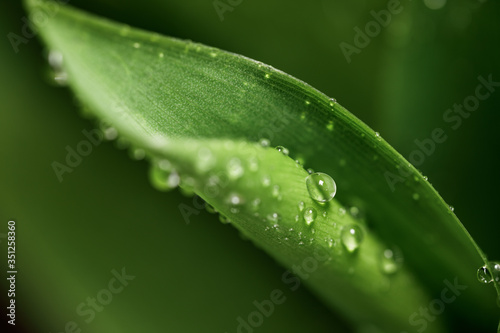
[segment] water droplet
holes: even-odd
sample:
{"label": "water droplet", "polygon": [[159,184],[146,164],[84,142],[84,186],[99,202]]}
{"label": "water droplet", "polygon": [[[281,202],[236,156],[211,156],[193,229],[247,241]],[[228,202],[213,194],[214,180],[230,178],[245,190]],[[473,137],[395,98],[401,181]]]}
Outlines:
{"label": "water droplet", "polygon": [[228,218],[221,214],[220,213],[219,218],[220,222],[224,224],[228,224],[231,223],[229,219]]}
{"label": "water droplet", "polygon": [[303,240],[302,242],[301,240],[298,244],[299,246],[303,246],[304,244]]}
{"label": "water droplet", "polygon": [[209,148],[203,147],[198,150],[198,151],[196,163],[196,167],[198,171],[203,172],[207,171],[214,167],[216,163],[216,159]]}
{"label": "water droplet", "polygon": [[314,172],[315,171],[311,168],[309,168],[306,170],[308,173],[309,174],[313,174]]}
{"label": "water droplet", "polygon": [[51,50],[48,55],[48,62],[51,67],[56,71],[62,70],[63,66],[63,55],[59,51]]}
{"label": "water droplet", "polygon": [[137,49],[140,48],[141,44],[137,42],[136,41],[133,45],[133,47]]}
{"label": "water droplet", "polygon": [[[496,283],[500,282],[500,263],[496,262],[489,262],[489,266],[485,265],[479,268],[477,272],[477,277],[479,281],[480,282],[486,284],[493,282],[497,282]],[[491,271],[490,269],[491,266]]]}
{"label": "water droplet", "polygon": [[422,176],[422,178],[426,181],[428,181],[428,177],[426,176]]}
{"label": "water droplet", "polygon": [[358,207],[353,206],[349,208],[349,213],[355,218],[359,218],[360,214],[360,211]]}
{"label": "water droplet", "polygon": [[305,207],[305,203],[302,201],[300,201],[298,205],[299,211],[301,212],[303,211]]}
{"label": "water droplet", "polygon": [[414,193],[412,196],[413,199],[415,200],[419,200],[420,196],[418,193]]}
{"label": "water droplet", "polygon": [[305,120],[306,116],[306,113],[304,112],[302,112],[300,116],[301,121],[302,120]]}
{"label": "water droplet", "polygon": [[324,211],[322,214],[322,215],[325,219],[327,216],[327,211]]}
{"label": "water droplet", "polygon": [[280,186],[278,185],[274,185],[272,188],[272,197],[276,198],[280,198],[281,197],[280,192]]}
{"label": "water droplet", "polygon": [[308,191],[312,199],[321,203],[324,203],[332,200],[336,193],[337,188],[335,183],[333,179],[328,175],[324,173],[313,173],[306,178],[306,183]]}
{"label": "water droplet", "polygon": [[159,58],[163,58],[164,57],[164,53],[162,52],[159,53]]}
{"label": "water droplet", "polygon": [[312,104],[311,103],[309,100],[305,100],[305,104],[308,105]]}
{"label": "water droplet", "polygon": [[118,137],[118,133],[116,129],[114,127],[108,126],[103,130],[104,138],[109,141],[114,140]]}
{"label": "water droplet", "polygon": [[383,140],[382,139],[382,138],[379,132],[375,132],[376,139],[379,141]]}
{"label": "water droplet", "polygon": [[331,248],[335,245],[335,241],[331,238],[330,237],[327,241],[328,247]]}
{"label": "water droplet", "polygon": [[277,213],[275,212],[267,215],[267,220],[270,222],[279,222],[281,220],[281,216]]}
{"label": "water droplet", "polygon": [[450,205],[449,208],[451,212],[454,212],[454,207]]}
{"label": "water droplet", "polygon": [[295,222],[299,222],[300,218],[301,217],[297,214],[297,216],[296,214],[294,218]]}
{"label": "water droplet", "polygon": [[352,253],[358,249],[364,238],[362,229],[357,225],[351,224],[343,227],[341,234],[341,239],[342,243],[348,252]]}
{"label": "water droplet", "polygon": [[346,214],[346,209],[342,207],[340,209],[339,207],[339,212],[338,212],[340,216],[342,216]]}
{"label": "water droplet", "polygon": [[311,207],[307,208],[306,208],[303,214],[304,219],[307,225],[310,226],[315,220],[317,216],[317,213],[315,209]]}
{"label": "water droplet", "polygon": [[214,207],[207,203],[205,203],[205,208],[207,212],[213,214],[217,213],[216,209]]}
{"label": "water droplet", "polygon": [[269,147],[270,145],[270,141],[267,139],[264,138],[259,141],[259,142],[262,147]]}
{"label": "water droplet", "polygon": [[266,79],[268,79],[272,76],[271,75],[270,73],[266,73],[265,76]]}
{"label": "water droplet", "polygon": [[288,156],[289,154],[289,150],[286,148],[282,146],[278,146],[275,148],[283,154],[283,155]]}
{"label": "water droplet", "polygon": [[402,253],[400,249],[396,247],[388,248],[383,251],[381,256],[380,267],[383,273],[388,274],[393,274],[397,272],[401,267],[404,261]]}
{"label": "water droplet", "polygon": [[218,55],[217,52],[213,51],[209,53],[212,58],[218,57],[216,56]]}
{"label": "water droplet", "polygon": [[335,98],[330,98],[330,103],[329,101],[330,106],[332,106],[333,107],[337,102]]}
{"label": "water droplet", "polygon": [[269,175],[264,175],[262,178],[262,185],[265,187],[269,187],[271,183],[271,179]]}
{"label": "water droplet", "polygon": [[334,127],[334,125],[333,121],[330,120],[326,126],[327,130],[332,131],[333,131]]}
{"label": "water droplet", "polygon": [[255,157],[250,157],[248,161],[250,171],[254,172],[258,171],[259,166],[258,161],[259,160]]}
{"label": "water droplet", "polygon": [[227,170],[229,178],[234,180],[239,178],[243,176],[244,172],[244,170],[240,160],[237,158],[232,158],[227,164]]}
{"label": "water droplet", "polygon": [[140,148],[135,148],[137,149],[133,149],[131,153],[131,157],[136,160],[141,160],[145,158],[146,154],[145,150]]}
{"label": "water droplet", "polygon": [[235,193],[231,193],[233,194],[230,194],[227,201],[228,201],[228,203],[234,206],[240,205],[243,204],[243,200],[241,196]]}
{"label": "water droplet", "polygon": [[258,211],[260,207],[261,203],[261,200],[258,198],[257,198],[253,200],[250,205],[252,210],[254,211]]}
{"label": "water droplet", "polygon": [[169,161],[165,160],[161,160],[152,164],[149,175],[152,185],[157,189],[161,191],[166,191],[171,190],[175,188],[179,185],[180,181],[180,176],[176,171],[172,169]]}

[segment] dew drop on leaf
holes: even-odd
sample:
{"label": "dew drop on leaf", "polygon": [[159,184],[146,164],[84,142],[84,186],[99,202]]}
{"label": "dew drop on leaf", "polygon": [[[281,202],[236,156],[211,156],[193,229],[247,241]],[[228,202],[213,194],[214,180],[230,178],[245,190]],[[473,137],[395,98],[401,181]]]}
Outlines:
{"label": "dew drop on leaf", "polygon": [[172,168],[168,160],[160,160],[152,164],[149,174],[152,185],[157,189],[161,191],[166,191],[171,190],[175,188],[179,185],[180,181],[180,177],[178,173],[174,170]]}
{"label": "dew drop on leaf", "polygon": [[243,176],[244,172],[244,170],[240,160],[237,158],[232,158],[227,164],[227,170],[229,178],[233,180],[237,179]]}
{"label": "dew drop on leaf", "polygon": [[317,216],[317,212],[314,208],[310,207],[309,207],[307,208],[306,208],[303,214],[304,220],[309,227],[315,220]]}
{"label": "dew drop on leaf", "polygon": [[269,147],[270,145],[270,141],[267,139],[264,138],[260,140],[259,143],[262,147]]}
{"label": "dew drop on leaf", "polygon": [[388,274],[393,274],[397,272],[401,267],[404,261],[402,253],[399,248],[393,247],[395,248],[388,248],[383,251],[381,257],[380,263],[380,267],[383,273]]}
{"label": "dew drop on leaf", "polygon": [[267,220],[270,222],[279,222],[281,220],[281,216],[278,213],[274,212],[275,213],[271,213],[267,215]]}
{"label": "dew drop on leaf", "polygon": [[358,226],[354,224],[346,225],[342,230],[341,235],[341,239],[342,243],[348,252],[352,253],[358,249],[362,242],[364,237],[362,229]]}
{"label": "dew drop on leaf", "polygon": [[289,150],[286,148],[282,146],[277,146],[276,149],[277,150],[283,154],[283,155],[288,156],[289,154]]}
{"label": "dew drop on leaf", "polygon": [[312,199],[318,202],[323,203],[327,202],[333,199],[336,193],[337,188],[335,183],[333,179],[329,175],[322,173],[317,172],[309,175],[306,179],[306,183],[309,194]]}
{"label": "dew drop on leaf", "polygon": [[499,283],[500,281],[500,263],[496,262],[489,262],[489,266],[492,268],[492,272],[490,269],[487,265],[485,265],[481,267],[477,270],[477,277],[479,282],[486,284],[493,282]]}
{"label": "dew drop on leaf", "polygon": [[305,207],[305,203],[302,201],[300,201],[298,205],[299,211],[301,212],[303,211]]}

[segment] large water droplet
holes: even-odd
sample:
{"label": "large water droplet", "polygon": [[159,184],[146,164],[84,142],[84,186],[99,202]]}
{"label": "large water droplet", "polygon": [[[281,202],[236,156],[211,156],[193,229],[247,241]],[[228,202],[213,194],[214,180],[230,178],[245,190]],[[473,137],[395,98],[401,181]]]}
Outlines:
{"label": "large water droplet", "polygon": [[306,178],[306,183],[308,191],[312,199],[321,203],[324,203],[332,200],[336,193],[337,188],[335,183],[333,179],[329,175],[322,173],[317,172],[310,175]]}
{"label": "large water droplet", "polygon": [[362,242],[364,237],[362,229],[357,225],[351,224],[343,227],[341,234],[341,239],[342,243],[348,252],[352,253],[357,250]]}
{"label": "large water droplet", "polygon": [[396,247],[388,248],[383,251],[381,256],[380,267],[382,271],[387,274],[393,274],[397,272],[401,267],[404,261],[401,250]]}
{"label": "large water droplet", "polygon": [[227,170],[229,178],[234,180],[239,178],[243,176],[244,172],[244,170],[241,161],[237,158],[232,158],[227,164]]}
{"label": "large water droplet", "polygon": [[500,263],[496,262],[489,262],[489,266],[490,266],[492,270],[486,265],[483,266],[478,269],[477,274],[478,281],[485,284],[493,282],[500,282]]}
{"label": "large water droplet", "polygon": [[317,216],[317,212],[314,208],[310,207],[309,207],[307,208],[306,208],[303,214],[304,220],[308,226],[312,224],[315,220]]}

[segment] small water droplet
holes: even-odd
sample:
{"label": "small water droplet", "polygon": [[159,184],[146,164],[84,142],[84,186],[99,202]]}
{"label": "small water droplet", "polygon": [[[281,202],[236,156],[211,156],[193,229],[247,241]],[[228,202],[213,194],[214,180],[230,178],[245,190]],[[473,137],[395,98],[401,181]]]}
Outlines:
{"label": "small water droplet", "polygon": [[282,146],[277,146],[276,149],[284,155],[287,156],[289,155],[289,150],[286,148]]}
{"label": "small water droplet", "polygon": [[270,73],[266,73],[265,76],[266,79],[268,79],[272,76],[271,75]]}
{"label": "small water droplet", "polygon": [[270,141],[267,139],[264,138],[260,140],[259,143],[262,147],[269,147],[270,145]]}
{"label": "small water droplet", "polygon": [[145,158],[146,154],[145,150],[140,148],[134,148],[136,149],[132,149],[131,153],[131,157],[136,160],[141,160]]}
{"label": "small water droplet", "polygon": [[302,201],[300,201],[298,205],[299,211],[301,212],[303,211],[305,207],[305,203]]}
{"label": "small water droplet", "polygon": [[309,227],[315,220],[317,216],[317,212],[314,208],[310,207],[308,208],[306,208],[303,214],[304,220]]}
{"label": "small water droplet", "polygon": [[305,100],[305,104],[308,105],[312,104],[311,103],[309,100]]}
{"label": "small water droplet", "polygon": [[450,205],[449,208],[451,212],[454,212],[454,207]]}
{"label": "small water droplet", "polygon": [[110,127],[106,127],[103,132],[104,136],[105,139],[109,141],[115,140],[118,136],[118,134],[117,130],[113,127],[109,126]]}
{"label": "small water droplet", "polygon": [[262,186],[267,187],[269,187],[271,183],[271,179],[269,175],[264,175],[262,178]]}
{"label": "small water droplet", "polygon": [[228,201],[228,203],[234,206],[240,205],[243,204],[243,200],[241,196],[235,193],[231,193],[233,194],[230,194],[227,201]]}
{"label": "small water droplet", "polygon": [[274,185],[272,188],[272,197],[280,199],[279,198],[281,197],[280,190],[280,186],[278,185]]}
{"label": "small water droplet", "polygon": [[205,208],[207,212],[213,214],[217,213],[216,209],[214,207],[207,203],[205,203]]}
{"label": "small water droplet", "polygon": [[218,54],[216,53],[218,52],[213,51],[209,53],[212,58],[216,58]]}
{"label": "small water droplet", "polygon": [[400,249],[396,247],[388,248],[383,251],[381,256],[380,267],[383,273],[388,274],[393,274],[397,272],[401,267],[404,261],[402,253]]}
{"label": "small water droplet", "polygon": [[244,172],[244,170],[241,161],[237,158],[232,158],[227,164],[227,170],[229,178],[233,180],[237,179],[243,176]]}
{"label": "small water droplet", "polygon": [[141,44],[137,42],[136,41],[133,45],[133,47],[137,49],[140,48]]}
{"label": "small water droplet", "polygon": [[329,105],[333,107],[337,102],[335,98],[330,98],[330,100]]}
{"label": "small water droplet", "polygon": [[333,121],[330,120],[327,124],[326,126],[327,130],[332,131],[333,131],[334,127],[334,125]]}
{"label": "small water droplet", "polygon": [[196,163],[196,167],[198,171],[203,172],[207,171],[214,167],[216,163],[216,159],[209,148],[203,147],[198,150],[198,151]]}
{"label": "small water droplet", "polygon": [[179,185],[180,181],[180,176],[176,171],[172,169],[169,160],[159,160],[161,161],[154,162],[151,166],[150,172],[149,174],[152,185],[157,189],[161,191],[166,191],[171,190],[175,188]]}
{"label": "small water droplet", "polygon": [[309,174],[313,174],[314,172],[315,171],[311,168],[309,168],[306,170],[308,173]]}
{"label": "small water droplet", "polygon": [[422,178],[426,181],[428,181],[428,177],[426,176],[422,176]]}
{"label": "small water droplet", "polygon": [[250,205],[251,205],[251,209],[254,211],[258,211],[260,207],[261,203],[261,199],[259,198],[257,198],[253,200]]}
{"label": "small water droplet", "polygon": [[379,141],[383,140],[382,139],[382,138],[379,132],[375,132],[376,139]]}
{"label": "small water droplet", "polygon": [[295,215],[294,220],[295,222],[299,222],[300,221],[300,217],[297,213],[297,215]]}
{"label": "small water droplet", "polygon": [[346,214],[346,209],[342,207],[340,209],[339,207],[339,212],[338,212],[340,216],[342,216]]}
{"label": "small water droplet", "polygon": [[258,161],[259,160],[255,157],[250,157],[248,161],[250,171],[254,172],[258,171],[259,166]]}
{"label": "small water droplet", "polygon": [[412,198],[415,200],[419,200],[420,196],[418,193],[413,193]]}
{"label": "small water droplet", "polygon": [[224,224],[228,224],[231,223],[229,219],[228,218],[221,214],[220,213],[219,218],[220,222]]}
{"label": "small water droplet", "polygon": [[304,244],[303,240],[302,242],[301,240],[298,244],[299,246],[303,246]]}
{"label": "small water droplet", "polygon": [[159,58],[163,58],[164,57],[164,53],[162,52],[159,53]]}
{"label": "small water droplet", "polygon": [[323,211],[322,215],[325,219],[327,216],[327,211]]}
{"label": "small water droplet", "polygon": [[300,117],[301,120],[305,120],[306,118],[306,113],[304,112],[302,112],[300,116]]}
{"label": "small water droplet", "polygon": [[328,175],[324,173],[314,173],[309,175],[306,179],[306,183],[308,191],[312,199],[318,202],[323,203],[327,202],[333,199],[336,193],[337,188],[335,183],[333,179]]}
{"label": "small water droplet", "polygon": [[267,220],[270,222],[279,222],[281,220],[281,216],[277,213],[275,212],[267,215]]}
{"label": "small water droplet", "polygon": [[342,243],[348,252],[352,253],[358,249],[364,238],[362,229],[357,225],[355,224],[351,224],[343,227],[341,234],[341,239]]}
{"label": "small water droplet", "polygon": [[335,243],[333,239],[331,238],[330,237],[327,241],[328,247],[331,248],[333,247]]}

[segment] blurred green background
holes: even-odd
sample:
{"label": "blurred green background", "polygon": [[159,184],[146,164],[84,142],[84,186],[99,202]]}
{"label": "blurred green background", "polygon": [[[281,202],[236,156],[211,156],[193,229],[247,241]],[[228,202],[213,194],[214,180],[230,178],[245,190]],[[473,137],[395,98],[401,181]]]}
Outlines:
{"label": "blurred green background", "polygon": [[[50,84],[45,50],[37,38],[30,39],[16,54],[5,36],[0,45],[1,68],[0,91],[2,105],[0,124],[0,233],[6,233],[7,220],[17,220],[18,290],[17,294],[19,331],[44,332],[63,332],[68,321],[75,321],[84,332],[236,332],[238,316],[245,317],[255,309],[252,301],[268,299],[272,289],[283,289],[287,300],[254,332],[349,332],[349,326],[331,312],[303,287],[292,293],[281,280],[284,269],[249,242],[242,240],[235,229],[219,222],[217,216],[202,211],[186,224],[178,208],[180,204],[193,205],[193,199],[177,192],[161,193],[153,189],[148,182],[148,164],[143,161],[133,161],[126,152],[107,142],[96,147],[60,184],[51,166],[52,161],[64,162],[67,145],[74,147],[85,138],[81,131],[94,129],[94,122],[81,117],[70,90]],[[455,131],[443,119],[444,112],[474,92],[479,74],[500,82],[500,5],[498,1],[446,0],[401,0],[402,11],[348,63],[338,45],[342,42],[353,44],[356,26],[362,28],[373,19],[369,11],[387,9],[387,1],[344,1],[244,0],[219,17],[212,0],[182,1],[163,1],[73,0],[72,5],[133,26],[203,43],[247,56],[271,65],[307,82],[332,97],[377,131],[406,158],[416,148],[414,140],[428,138],[433,128],[442,127],[449,136],[419,168],[450,205],[477,242],[492,259],[500,259],[498,218],[495,210],[499,197],[497,128],[499,123],[500,90],[494,93]],[[107,287],[114,269],[120,272],[123,267],[135,278],[88,324],[76,312],[77,306]],[[20,35],[25,13],[20,2],[0,3],[0,26],[3,37],[12,32]],[[2,259],[6,251],[6,240],[1,238]]]}

